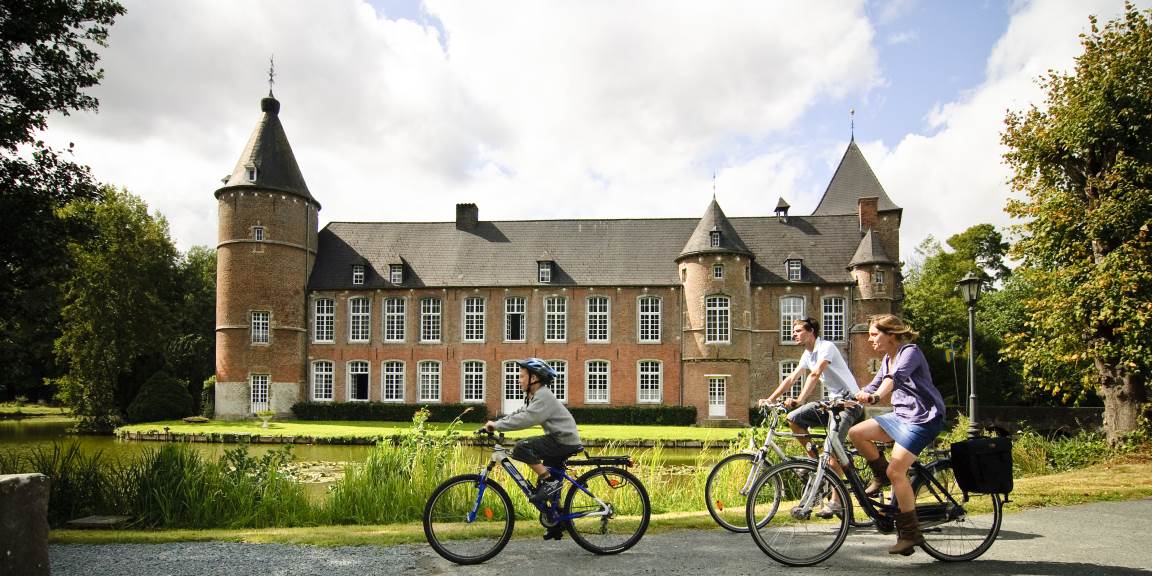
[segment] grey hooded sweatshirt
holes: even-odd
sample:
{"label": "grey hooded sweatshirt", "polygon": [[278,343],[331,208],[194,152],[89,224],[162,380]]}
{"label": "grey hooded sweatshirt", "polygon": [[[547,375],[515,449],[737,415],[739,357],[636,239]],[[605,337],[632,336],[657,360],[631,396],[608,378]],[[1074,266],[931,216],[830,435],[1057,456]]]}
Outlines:
{"label": "grey hooded sweatshirt", "polygon": [[544,431],[562,445],[575,446],[581,445],[576,423],[572,415],[547,386],[541,386],[527,401],[524,406],[509,414],[494,423],[494,429],[503,432],[519,430],[542,424]]}

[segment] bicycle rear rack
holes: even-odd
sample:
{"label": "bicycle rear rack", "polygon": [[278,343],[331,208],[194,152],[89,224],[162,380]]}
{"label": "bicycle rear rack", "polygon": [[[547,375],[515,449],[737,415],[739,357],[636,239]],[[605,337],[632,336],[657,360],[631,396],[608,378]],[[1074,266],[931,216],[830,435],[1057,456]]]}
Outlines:
{"label": "bicycle rear rack", "polygon": [[579,460],[568,460],[566,464],[573,467],[582,466],[618,466],[631,467],[633,463],[631,456],[592,456]]}

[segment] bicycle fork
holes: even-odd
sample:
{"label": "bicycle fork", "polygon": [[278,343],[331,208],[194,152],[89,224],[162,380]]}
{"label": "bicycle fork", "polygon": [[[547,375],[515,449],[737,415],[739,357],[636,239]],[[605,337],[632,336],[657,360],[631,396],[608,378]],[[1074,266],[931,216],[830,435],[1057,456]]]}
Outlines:
{"label": "bicycle fork", "polygon": [[803,520],[809,518],[814,507],[822,500],[824,495],[821,489],[827,468],[829,455],[826,451],[821,453],[814,473],[809,473],[807,481],[804,485],[799,503],[791,509],[791,514],[794,518]]}

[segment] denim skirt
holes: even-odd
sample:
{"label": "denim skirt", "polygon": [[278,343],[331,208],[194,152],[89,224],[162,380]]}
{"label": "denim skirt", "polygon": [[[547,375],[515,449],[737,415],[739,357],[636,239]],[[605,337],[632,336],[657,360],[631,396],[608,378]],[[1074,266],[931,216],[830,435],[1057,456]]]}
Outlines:
{"label": "denim skirt", "polygon": [[922,424],[914,424],[905,422],[894,413],[890,412],[873,417],[881,427],[896,443],[910,452],[917,455],[927,446],[933,442],[945,426],[943,417],[939,417],[929,422]]}

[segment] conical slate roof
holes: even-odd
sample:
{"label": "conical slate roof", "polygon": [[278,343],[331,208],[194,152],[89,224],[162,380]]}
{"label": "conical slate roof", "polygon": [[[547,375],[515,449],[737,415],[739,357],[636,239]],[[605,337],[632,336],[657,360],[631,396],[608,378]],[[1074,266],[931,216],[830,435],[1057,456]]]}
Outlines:
{"label": "conical slate roof", "polygon": [[868,197],[878,197],[878,211],[895,210],[900,209],[889,198],[856,143],[852,139],[841,161],[820,202],[812,214],[814,216],[856,214],[858,210],[858,199]]}
{"label": "conical slate roof", "polygon": [[[741,239],[724,213],[714,197],[704,215],[700,220],[678,258],[705,253],[733,253],[745,255],[751,258],[753,254]],[[711,235],[713,231],[720,231],[720,247],[711,247]]]}
{"label": "conical slate roof", "polygon": [[848,264],[848,268],[870,264],[893,264],[896,263],[889,258],[881,245],[879,238],[875,235],[872,229],[868,229],[860,243],[853,257]]}
{"label": "conical slate roof", "polygon": [[[278,117],[280,103],[270,94],[261,100],[262,117],[255,128],[234,169],[221,190],[232,187],[255,187],[288,193],[305,199],[320,206],[310,193],[297,163],[282,125]],[[248,170],[251,166],[256,169],[256,181],[249,180]]]}

